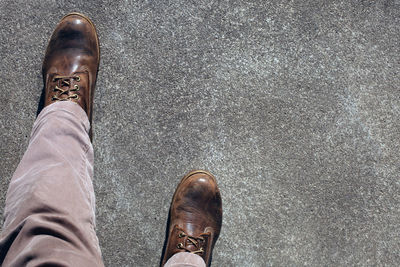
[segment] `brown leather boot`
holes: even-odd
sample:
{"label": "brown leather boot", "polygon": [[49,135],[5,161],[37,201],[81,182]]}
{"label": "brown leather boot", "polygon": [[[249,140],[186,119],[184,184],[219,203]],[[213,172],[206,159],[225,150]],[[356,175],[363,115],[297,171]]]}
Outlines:
{"label": "brown leather boot", "polygon": [[203,258],[208,267],[210,263],[212,251],[220,232],[222,220],[222,205],[221,196],[215,178],[209,172],[198,170],[191,172],[184,177],[178,186],[174,194],[170,210],[170,219],[168,240],[162,263],[162,267],[170,257],[179,252],[188,252],[197,254]]}
{"label": "brown leather boot", "polygon": [[92,111],[94,91],[100,55],[98,38],[95,27],[89,18],[79,13],[71,13],[62,18],[54,31],[47,47],[42,69],[45,89],[44,107],[57,101],[72,101],[78,103],[87,113],[90,123],[92,122]]}

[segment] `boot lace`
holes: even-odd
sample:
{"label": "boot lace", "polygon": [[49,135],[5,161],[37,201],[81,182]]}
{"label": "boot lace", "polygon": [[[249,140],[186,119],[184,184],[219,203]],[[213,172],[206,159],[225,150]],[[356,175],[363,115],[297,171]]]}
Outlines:
{"label": "boot lace", "polygon": [[[56,76],[53,78],[53,82],[57,82],[57,84],[53,90],[53,92],[55,92],[54,96],[52,97],[52,101],[64,101],[74,99],[74,100],[78,100],[79,98],[78,94],[69,92],[76,92],[80,90],[80,86],[76,84],[72,87],[71,85],[73,80],[74,80],[78,82],[80,81],[80,76]],[[63,95],[67,95],[67,97],[60,97]]]}
{"label": "boot lace", "polygon": [[[200,245],[204,242],[204,238],[200,236],[201,237],[195,237],[187,234],[183,231],[181,231],[178,236],[180,238],[184,238],[183,242],[179,243],[177,246],[178,249],[183,249],[187,252],[189,252],[195,254],[203,254],[204,252],[204,248]],[[194,250],[190,250],[187,248],[190,244],[191,245],[195,246],[196,249]]]}

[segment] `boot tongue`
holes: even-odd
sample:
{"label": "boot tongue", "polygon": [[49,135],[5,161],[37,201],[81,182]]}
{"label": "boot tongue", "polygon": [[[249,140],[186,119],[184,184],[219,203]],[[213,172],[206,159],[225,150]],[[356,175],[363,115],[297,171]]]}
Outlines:
{"label": "boot tongue", "polygon": [[194,222],[189,222],[182,224],[182,223],[178,225],[178,227],[184,230],[186,234],[197,238],[202,236],[201,235],[206,233],[210,233],[209,228],[208,226],[206,230],[206,228],[203,224]]}
{"label": "boot tongue", "polygon": [[174,236],[175,234],[177,239],[178,237],[178,242],[179,242],[177,246],[179,249],[184,249],[189,252],[196,253],[203,253],[205,250],[206,245],[207,247],[207,242],[210,236],[210,233],[206,233],[194,234],[193,233],[190,229],[191,228],[199,229],[199,227],[197,226],[191,225],[191,227],[184,229],[176,225],[174,231]]}

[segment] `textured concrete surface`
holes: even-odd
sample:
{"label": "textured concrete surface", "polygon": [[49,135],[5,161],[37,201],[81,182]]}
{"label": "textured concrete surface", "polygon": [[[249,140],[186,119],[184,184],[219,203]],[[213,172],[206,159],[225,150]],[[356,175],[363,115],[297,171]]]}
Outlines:
{"label": "textured concrete surface", "polygon": [[0,207],[3,208],[7,185],[27,145],[42,86],[41,64],[47,41],[59,19],[68,12],[78,11],[92,17],[100,36],[102,57],[95,99],[94,142],[96,160],[94,181],[97,197],[97,227],[106,266],[156,266],[160,260],[169,206],[175,187],[186,172],[194,168],[208,168],[217,178],[223,195],[224,217],[222,233],[214,252],[213,266],[384,266],[398,266],[400,262],[400,160],[399,89],[400,0],[321,1],[182,1],[68,1],[0,0],[0,124],[1,130]]}

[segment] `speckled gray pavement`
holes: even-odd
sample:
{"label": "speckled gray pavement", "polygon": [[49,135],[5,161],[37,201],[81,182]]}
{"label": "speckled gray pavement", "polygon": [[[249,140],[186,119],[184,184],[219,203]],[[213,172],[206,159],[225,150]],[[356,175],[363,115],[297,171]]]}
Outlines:
{"label": "speckled gray pavement", "polygon": [[170,202],[174,191],[182,176],[191,169],[204,168],[215,174],[222,193],[224,209],[223,229],[213,254],[213,266],[398,266],[400,262],[400,116],[400,50],[400,0],[326,1],[125,1],[1,0],[0,5],[0,123],[1,130],[0,205],[3,209],[8,183],[27,146],[42,87],[41,66],[47,41],[60,18],[68,12],[79,11],[92,18],[99,32],[102,56],[95,98],[94,132],[95,164],[95,187],[97,198],[97,228],[106,266],[158,266],[161,256]]}

